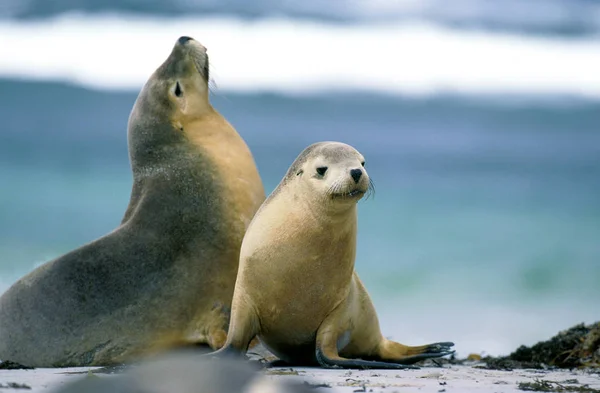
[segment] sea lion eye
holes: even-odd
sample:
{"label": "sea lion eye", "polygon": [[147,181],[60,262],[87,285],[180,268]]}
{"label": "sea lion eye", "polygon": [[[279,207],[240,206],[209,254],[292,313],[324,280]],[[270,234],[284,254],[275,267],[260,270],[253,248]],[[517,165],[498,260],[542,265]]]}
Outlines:
{"label": "sea lion eye", "polygon": [[361,164],[362,167],[366,166],[365,165],[365,161],[362,161]]}
{"label": "sea lion eye", "polygon": [[317,173],[321,176],[324,176],[328,168],[329,167],[319,167],[316,169]]}
{"label": "sea lion eye", "polygon": [[181,97],[182,95],[182,91],[179,83],[177,80],[176,85],[174,92],[174,93],[177,97]]}

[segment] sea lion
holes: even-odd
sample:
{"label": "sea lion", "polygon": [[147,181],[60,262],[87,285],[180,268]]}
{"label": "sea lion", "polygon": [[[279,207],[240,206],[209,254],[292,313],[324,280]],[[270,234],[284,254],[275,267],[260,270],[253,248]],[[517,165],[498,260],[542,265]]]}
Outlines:
{"label": "sea lion", "polygon": [[167,59],[150,77],[137,97],[128,121],[128,144],[133,180],[130,202],[119,227],[102,237],[40,266],[11,286],[0,298],[0,358],[35,367],[60,367],[116,364],[174,345],[204,343],[216,350],[224,344],[229,321],[229,312],[238,265],[240,245],[247,227],[265,197],[264,189],[251,152],[236,131],[209,103],[209,65],[206,49],[191,37],[180,37]]}
{"label": "sea lion", "polygon": [[252,338],[257,335],[265,346],[283,361],[295,365],[319,365],[323,367],[366,368],[419,368],[411,365],[423,359],[439,357],[454,353],[450,349],[454,344],[450,342],[442,342],[419,346],[406,346],[383,337],[374,307],[365,288],[354,269],[356,250],[357,216],[357,203],[370,189],[370,180],[364,165],[364,157],[351,146],[337,142],[320,142],[307,147],[296,159],[281,182],[261,206],[252,221],[242,243],[239,269],[235,287],[230,326],[224,347],[208,356],[219,358],[227,354],[244,354]]}

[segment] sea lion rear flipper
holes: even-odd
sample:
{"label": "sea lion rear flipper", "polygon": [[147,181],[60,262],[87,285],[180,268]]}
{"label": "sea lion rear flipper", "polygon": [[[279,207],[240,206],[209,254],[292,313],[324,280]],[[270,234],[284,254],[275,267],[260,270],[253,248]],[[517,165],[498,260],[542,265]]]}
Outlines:
{"label": "sea lion rear flipper", "polygon": [[363,368],[367,369],[371,368],[384,369],[420,369],[419,367],[415,366],[397,363],[391,363],[358,359],[346,359],[336,354],[326,355],[324,349],[320,347],[317,347],[316,352],[316,358],[320,366],[327,368]]}
{"label": "sea lion rear flipper", "polygon": [[454,342],[440,342],[419,346],[407,346],[390,340],[384,339],[381,343],[379,349],[379,357],[384,361],[407,365],[431,358],[438,358],[455,353],[455,351],[450,348],[454,346]]}
{"label": "sea lion rear flipper", "polygon": [[454,354],[455,350],[449,349],[454,346],[454,342],[440,342],[427,345],[423,353],[406,357],[399,362],[403,364],[413,364],[419,361],[432,358],[437,358],[445,356]]}
{"label": "sea lion rear flipper", "polygon": [[[397,363],[390,363],[379,361],[375,361],[359,359],[349,359],[339,356],[337,345],[338,339],[338,335],[334,334],[328,325],[326,320],[319,329],[317,333],[316,350],[315,354],[317,362],[324,368],[368,368],[391,369],[420,369],[416,366]],[[332,316],[328,317],[331,321]]]}

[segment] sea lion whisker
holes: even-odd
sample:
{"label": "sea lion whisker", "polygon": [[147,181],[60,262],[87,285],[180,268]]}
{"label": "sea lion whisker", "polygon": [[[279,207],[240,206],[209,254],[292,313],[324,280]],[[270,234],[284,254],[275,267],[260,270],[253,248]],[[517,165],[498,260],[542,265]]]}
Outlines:
{"label": "sea lion whisker", "polygon": [[341,186],[339,181],[334,181],[328,188],[326,192],[326,195],[336,195],[339,191],[339,189]]}
{"label": "sea lion whisker", "polygon": [[366,193],[365,200],[365,201],[370,199],[372,196],[374,199],[375,195],[375,186],[373,181],[370,177],[369,179],[369,185]]}

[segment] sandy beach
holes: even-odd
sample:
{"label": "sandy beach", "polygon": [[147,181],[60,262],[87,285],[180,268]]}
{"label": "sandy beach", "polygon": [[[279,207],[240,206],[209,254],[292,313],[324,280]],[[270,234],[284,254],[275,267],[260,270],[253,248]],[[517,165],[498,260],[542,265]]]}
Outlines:
{"label": "sandy beach", "polygon": [[[308,383],[315,386],[315,391],[348,393],[354,392],[518,392],[527,387],[519,384],[545,381],[558,392],[562,389],[586,386],[592,389],[600,389],[600,374],[587,371],[564,371],[522,370],[504,371],[483,369],[473,365],[445,365],[441,367],[424,367],[418,370],[329,370],[313,368],[272,368],[262,371],[271,379],[285,379]],[[115,374],[106,374],[99,368],[77,368],[47,369],[42,368],[30,370],[0,370],[0,387],[2,391],[53,392],[68,383],[83,378],[89,378],[91,373],[100,378],[113,378]],[[594,390],[562,390],[566,391],[581,391],[590,392]]]}
{"label": "sandy beach", "polygon": [[166,384],[168,391],[187,393],[185,388],[178,389],[172,384],[184,379],[194,387],[202,385],[208,386],[230,378],[240,377],[239,371],[254,374],[256,370],[249,365],[263,364],[256,369],[267,378],[274,381],[307,384],[310,390],[334,393],[363,392],[491,392],[495,393],[527,391],[600,393],[600,322],[590,325],[578,324],[530,347],[522,346],[506,357],[482,357],[474,353],[463,359],[450,358],[432,359],[419,363],[420,369],[388,370],[329,369],[294,367],[268,367],[269,362],[277,360],[261,343],[247,352],[249,362],[237,363],[242,369],[215,365],[212,360],[199,355],[206,354],[206,350],[200,349],[178,355],[167,363],[149,368],[147,361],[112,367],[93,367],[18,369],[19,365],[10,362],[0,363],[0,389],[34,392],[54,392],[75,381],[87,378],[109,379],[121,375],[131,376],[144,369],[147,373],[143,378],[154,388],[156,382]]}

